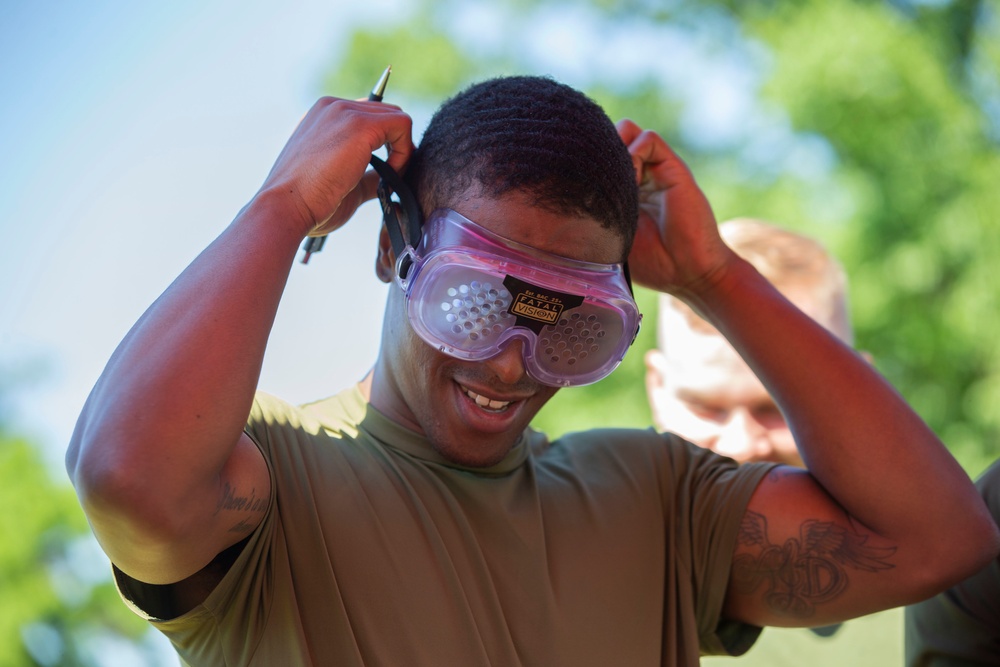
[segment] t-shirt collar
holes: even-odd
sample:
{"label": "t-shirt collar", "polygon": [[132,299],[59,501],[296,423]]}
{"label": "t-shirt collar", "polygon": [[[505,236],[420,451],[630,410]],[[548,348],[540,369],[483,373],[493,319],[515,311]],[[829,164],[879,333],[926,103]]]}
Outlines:
{"label": "t-shirt collar", "polygon": [[424,435],[395,422],[379,411],[365,400],[359,385],[356,385],[343,396],[345,406],[350,405],[349,412],[356,419],[360,429],[388,448],[403,452],[415,458],[431,463],[480,475],[492,476],[508,474],[520,466],[528,458],[527,431],[520,434],[513,447],[501,461],[489,467],[464,466],[451,461],[440,454],[431,444]]}

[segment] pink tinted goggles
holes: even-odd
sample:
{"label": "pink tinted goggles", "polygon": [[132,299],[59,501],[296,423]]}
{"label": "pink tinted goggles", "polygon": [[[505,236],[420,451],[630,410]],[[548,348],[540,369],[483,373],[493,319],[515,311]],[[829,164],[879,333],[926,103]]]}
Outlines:
{"label": "pink tinted goggles", "polygon": [[606,377],[620,364],[637,333],[641,319],[622,265],[584,262],[554,255],[502,238],[450,209],[437,209],[424,224],[418,248],[408,245],[397,259],[396,283],[405,291],[409,323],[424,341],[456,359],[479,361],[495,356],[510,340],[521,339],[526,372],[538,382],[557,387],[587,385]]}

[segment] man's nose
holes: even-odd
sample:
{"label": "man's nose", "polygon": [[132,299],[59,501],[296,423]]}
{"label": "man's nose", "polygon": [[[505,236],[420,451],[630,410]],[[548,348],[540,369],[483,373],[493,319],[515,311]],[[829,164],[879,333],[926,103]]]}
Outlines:
{"label": "man's nose", "polygon": [[500,382],[510,385],[515,384],[524,378],[526,373],[523,358],[523,340],[512,340],[505,344],[497,354],[483,362],[494,374]]}
{"label": "man's nose", "polygon": [[722,429],[716,442],[715,451],[738,461],[759,460],[765,460],[771,455],[773,447],[768,436],[767,429],[756,420],[747,409],[735,409]]}

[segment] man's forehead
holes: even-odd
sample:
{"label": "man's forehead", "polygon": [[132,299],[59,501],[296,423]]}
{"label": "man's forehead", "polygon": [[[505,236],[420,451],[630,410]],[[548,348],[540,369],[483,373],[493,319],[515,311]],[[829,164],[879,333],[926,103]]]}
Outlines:
{"label": "man's forehead", "polygon": [[[687,305],[672,299],[662,298],[660,302],[659,321],[659,338],[661,347],[666,352],[669,348],[678,349],[689,354],[692,348],[708,347],[722,337],[714,327],[699,316]],[[786,286],[781,289],[782,294],[805,314],[841,339],[850,342],[850,327],[828,301],[816,294],[813,288],[805,286]]]}
{"label": "man's forehead", "polygon": [[704,346],[687,348],[667,357],[667,364],[664,370],[664,384],[676,397],[685,401],[709,404],[720,407],[741,405],[750,406],[771,401],[767,390],[748,366],[720,335],[707,335]]}
{"label": "man's forehead", "polygon": [[661,314],[661,328],[662,352],[666,361],[667,381],[693,385],[710,386],[722,383],[729,378],[737,378],[745,375],[754,376],[747,365],[724,337],[708,325],[697,327],[690,326],[688,315],[672,308]]}
{"label": "man's forehead", "polygon": [[531,192],[513,191],[497,196],[484,195],[479,187],[469,189],[448,207],[479,225],[504,238],[556,255],[584,261],[608,264],[618,263],[623,260],[624,242],[618,234],[589,216],[571,213],[560,213],[538,204]]}
{"label": "man's forehead", "polygon": [[664,352],[667,363],[667,371],[675,378],[684,378],[685,384],[715,384],[717,380],[737,376],[750,370],[738,354],[721,335],[716,334],[694,335],[671,340]]}

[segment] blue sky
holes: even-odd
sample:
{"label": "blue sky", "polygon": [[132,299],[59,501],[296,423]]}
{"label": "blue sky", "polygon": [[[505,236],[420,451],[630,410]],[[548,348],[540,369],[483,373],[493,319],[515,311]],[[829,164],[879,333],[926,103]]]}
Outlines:
{"label": "blue sky", "polygon": [[[0,385],[13,394],[16,425],[42,442],[53,461],[60,459],[84,400],[116,345],[143,311],[254,194],[298,120],[318,96],[323,72],[336,61],[344,35],[355,22],[390,9],[391,2],[346,3],[304,0],[276,3],[178,1],[170,2],[0,3],[0,264]],[[385,288],[373,274],[377,220],[375,204],[369,204],[306,266],[294,266],[265,361],[260,387],[293,400],[312,400],[361,377],[375,357]],[[345,96],[363,96],[367,91],[346,91]]]}

